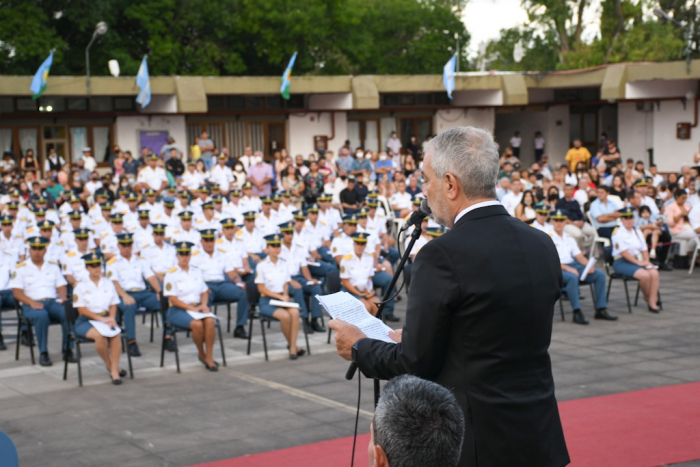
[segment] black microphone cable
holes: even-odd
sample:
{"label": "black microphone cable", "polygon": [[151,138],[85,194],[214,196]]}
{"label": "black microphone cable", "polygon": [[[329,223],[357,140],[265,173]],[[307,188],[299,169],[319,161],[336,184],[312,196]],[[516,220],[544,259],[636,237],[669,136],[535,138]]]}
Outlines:
{"label": "black microphone cable", "polygon": [[354,465],[354,461],[356,445],[358,429],[359,417],[361,397],[361,372],[358,372],[358,398],[356,416],[355,422],[353,443],[351,459],[351,467],[355,466]]}

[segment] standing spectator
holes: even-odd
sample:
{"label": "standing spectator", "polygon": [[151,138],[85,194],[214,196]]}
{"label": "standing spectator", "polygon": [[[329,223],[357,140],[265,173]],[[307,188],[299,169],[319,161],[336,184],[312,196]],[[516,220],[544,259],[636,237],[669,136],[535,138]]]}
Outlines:
{"label": "standing spectator", "polygon": [[14,159],[14,153],[11,151],[5,151],[3,154],[3,159],[0,163],[0,171],[4,174],[12,172],[16,169],[16,163]]}
{"label": "standing spectator", "polygon": [[617,166],[617,164],[621,162],[621,154],[619,149],[614,141],[608,141],[605,149],[603,150],[602,159],[605,163],[607,172],[611,171],[613,167]]}
{"label": "standing spectator", "polygon": [[64,191],[64,187],[60,184],[56,182],[57,176],[51,176],[46,179],[47,185],[45,189],[47,193],[55,199],[59,199],[59,198]]}
{"label": "standing spectator", "polygon": [[83,159],[81,159],[76,162],[76,169],[78,173],[78,177],[80,181],[84,184],[85,184],[89,181],[91,172],[85,167],[85,163]]}
{"label": "standing spectator", "polygon": [[246,146],[244,150],[244,154],[239,158],[239,162],[243,164],[245,171],[247,171],[252,163],[253,163],[253,151],[252,147],[248,146]]}
{"label": "standing spectator", "polygon": [[387,142],[386,145],[387,150],[390,156],[396,164],[397,160],[399,163],[395,165],[400,168],[400,157],[401,153],[402,145],[401,141],[399,140],[395,131],[392,131],[390,137]]}
{"label": "standing spectator", "polygon": [[97,163],[91,152],[91,148],[85,146],[82,151],[83,152],[82,159],[84,161],[85,167],[89,172],[93,172],[97,167]]}
{"label": "standing spectator", "polygon": [[304,178],[304,185],[305,189],[304,196],[306,205],[316,203],[316,198],[323,193],[324,185],[324,176],[320,171],[318,162],[312,160],[309,167],[309,173]]}
{"label": "standing spectator", "polygon": [[309,172],[309,168],[305,165],[304,160],[302,155],[297,155],[295,158],[295,166],[301,177],[303,177]]}
{"label": "standing spectator", "polygon": [[355,161],[348,148],[341,148],[337,162],[338,171],[344,171],[344,174],[348,176],[350,175],[353,169]]}
{"label": "standing spectator", "polygon": [[133,158],[132,152],[128,150],[124,152],[125,158],[123,165],[124,174],[128,177],[131,175],[133,177],[134,181],[138,173],[138,170],[141,165],[141,161]]}
{"label": "standing spectator", "polygon": [[393,165],[386,152],[380,152],[379,156],[379,160],[375,166],[375,170],[378,183],[382,178],[389,182],[393,182]]}
{"label": "standing spectator", "polygon": [[112,171],[115,171],[115,166],[114,161],[116,160],[118,156],[121,152],[120,147],[116,144],[114,144],[111,153],[108,158],[107,161],[109,164]]}
{"label": "standing spectator", "polygon": [[221,153],[217,158],[217,163],[210,172],[209,180],[212,184],[219,185],[222,193],[227,194],[229,191],[234,180],[233,172],[226,164],[228,160],[227,154]]}
{"label": "standing spectator", "polygon": [[155,190],[157,195],[159,195],[161,191],[167,187],[168,183],[168,179],[164,169],[156,165],[160,158],[155,154],[151,154],[147,160],[147,166],[145,167],[139,172],[137,180],[142,190],[148,189],[149,188]]}
{"label": "standing spectator", "polygon": [[297,206],[300,206],[304,192],[304,182],[300,175],[298,170],[292,165],[288,165],[283,173],[280,174],[282,188],[291,194],[291,202]]}
{"label": "standing spectator", "polygon": [[664,177],[658,173],[658,170],[656,164],[651,164],[649,167],[649,171],[651,178],[652,184],[654,187],[658,187],[659,185],[665,181]]}
{"label": "standing spectator", "polygon": [[577,172],[578,166],[580,162],[584,162],[584,170],[588,165],[588,164],[591,159],[591,155],[587,148],[582,146],[582,142],[578,139],[573,142],[573,147],[569,149],[565,157],[566,162],[568,162],[572,173]]}
{"label": "standing spectator", "polygon": [[30,176],[32,181],[37,179],[38,162],[36,161],[33,149],[26,149],[25,156],[21,158],[20,162],[20,166],[21,174],[26,180],[28,175]]}
{"label": "standing spectator", "polygon": [[419,148],[417,144],[417,140],[415,136],[411,136],[408,143],[406,148],[407,154],[412,156],[414,160],[418,160],[420,155],[420,152]]}
{"label": "standing spectator", "polygon": [[327,180],[324,185],[323,190],[324,193],[332,196],[332,202],[334,206],[340,206],[340,193],[347,187],[347,183],[341,179],[336,178],[335,174],[330,174]]}
{"label": "standing spectator", "polygon": [[544,154],[546,145],[546,142],[541,132],[537,131],[535,134],[533,142],[534,146],[535,154],[535,158],[536,162],[539,162],[541,158]]}
{"label": "standing spectator", "polygon": [[213,165],[213,151],[215,148],[214,142],[210,139],[207,131],[203,131],[200,138],[198,142],[198,146],[201,152],[201,158],[204,162],[207,170],[211,169]]}
{"label": "standing spectator", "polygon": [[325,164],[328,170],[329,170],[335,175],[339,174],[338,173],[338,169],[334,155],[333,151],[327,151],[323,157],[324,158],[326,162]]}
{"label": "standing spectator", "polygon": [[519,131],[515,131],[513,137],[511,137],[510,142],[510,146],[514,156],[518,158],[520,157],[520,150],[522,142],[522,139]]}
{"label": "standing spectator", "polygon": [[65,165],[65,161],[63,157],[58,155],[56,151],[55,147],[49,147],[49,153],[44,164],[44,171],[45,175],[52,175],[58,172]]}
{"label": "standing spectator", "polygon": [[403,169],[403,173],[406,177],[410,177],[417,169],[416,161],[415,160],[413,156],[409,154],[410,155],[406,155],[404,162]]}
{"label": "standing spectator", "polygon": [[201,150],[199,144],[199,137],[195,137],[194,142],[194,143],[190,148],[190,160],[196,161],[200,159],[201,159]]}
{"label": "standing spectator", "polygon": [[182,151],[179,146],[175,144],[175,140],[172,136],[168,136],[166,144],[161,147],[160,153],[160,157],[167,161],[168,159],[172,157],[172,151],[175,150],[179,159],[182,155]]}
{"label": "standing spectator", "polygon": [[85,188],[89,193],[92,197],[95,194],[96,190],[102,187],[102,183],[99,179],[99,175],[96,171],[91,173],[89,181],[85,184]]}
{"label": "standing spectator", "polygon": [[266,196],[270,195],[272,191],[273,169],[271,165],[263,161],[262,153],[260,151],[256,151],[251,165],[247,174],[247,181],[253,185],[253,196]]}
{"label": "standing spectator", "polygon": [[181,159],[181,152],[177,148],[173,147],[169,151],[168,158],[165,165],[167,170],[171,173],[173,177],[178,177],[184,175],[185,167]]}

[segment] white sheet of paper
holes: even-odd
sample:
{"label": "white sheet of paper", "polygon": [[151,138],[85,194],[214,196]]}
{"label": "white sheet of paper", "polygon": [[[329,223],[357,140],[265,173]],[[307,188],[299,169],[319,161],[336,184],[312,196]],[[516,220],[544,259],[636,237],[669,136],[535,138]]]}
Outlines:
{"label": "white sheet of paper", "polygon": [[580,277],[580,281],[584,281],[589,273],[593,269],[596,262],[596,258],[595,257],[591,257],[588,262],[583,272]]}
{"label": "white sheet of paper", "polygon": [[89,320],[90,324],[104,337],[113,337],[119,335],[121,330],[118,326],[114,329],[110,328],[107,324],[100,321],[93,320]]}
{"label": "white sheet of paper", "polygon": [[307,261],[307,265],[310,266],[316,267],[320,266],[320,264],[319,262]]}
{"label": "white sheet of paper", "polygon": [[392,329],[386,325],[379,319],[371,315],[366,309],[362,302],[346,292],[341,291],[337,293],[323,296],[317,295],[315,297],[330,316],[335,319],[336,318],[356,326],[369,338],[395,344],[396,342],[390,338],[388,334]]}
{"label": "white sheet of paper", "polygon": [[294,302],[286,302],[278,300],[272,299],[274,300],[270,300],[269,304],[275,306],[283,308],[300,308],[298,303]]}
{"label": "white sheet of paper", "polygon": [[187,311],[187,312],[193,319],[197,320],[201,320],[201,319],[213,317],[213,318],[218,319],[218,318],[215,314],[211,313],[204,313],[196,311]]}

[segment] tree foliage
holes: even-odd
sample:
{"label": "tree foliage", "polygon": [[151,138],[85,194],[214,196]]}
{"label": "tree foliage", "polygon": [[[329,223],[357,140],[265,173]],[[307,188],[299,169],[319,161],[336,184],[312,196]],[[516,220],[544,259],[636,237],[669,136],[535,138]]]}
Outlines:
{"label": "tree foliage", "polygon": [[[684,52],[683,30],[674,24],[657,20],[644,15],[645,0],[602,0],[599,12],[599,26],[593,38],[588,40],[584,38],[584,18],[586,9],[592,8],[590,0],[524,0],[523,4],[528,12],[530,22],[527,27],[502,30],[500,39],[488,44],[484,58],[490,61],[490,68],[502,70],[562,70],[586,68],[611,63],[646,61],[665,61],[682,59]],[[517,64],[513,58],[514,47],[519,41],[524,47],[526,52],[522,61]],[[697,13],[686,8],[684,0],[667,0],[688,15]]]}
{"label": "tree foliage", "polygon": [[123,75],[134,75],[144,54],[148,54],[151,75],[280,75],[292,53],[299,51],[294,74],[377,74],[436,73],[455,51],[454,33],[459,33],[463,46],[470,38],[459,16],[466,0],[0,0],[0,74],[32,75],[51,50],[56,49],[51,73],[55,75],[81,75],[85,73],[85,51],[98,21],[105,21],[111,30],[97,38],[90,50],[91,75],[107,75],[107,60],[118,59]]}

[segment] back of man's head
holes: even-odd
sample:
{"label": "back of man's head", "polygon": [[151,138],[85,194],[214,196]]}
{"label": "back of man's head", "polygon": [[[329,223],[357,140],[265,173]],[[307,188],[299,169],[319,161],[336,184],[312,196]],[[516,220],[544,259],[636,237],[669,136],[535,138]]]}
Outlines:
{"label": "back of man's head", "polygon": [[374,446],[370,446],[370,454],[375,466],[404,467],[443,467],[456,466],[459,462],[464,435],[464,419],[462,411],[455,398],[450,391],[439,385],[410,375],[404,375],[391,380],[385,387],[376,409],[373,422],[373,430]]}

